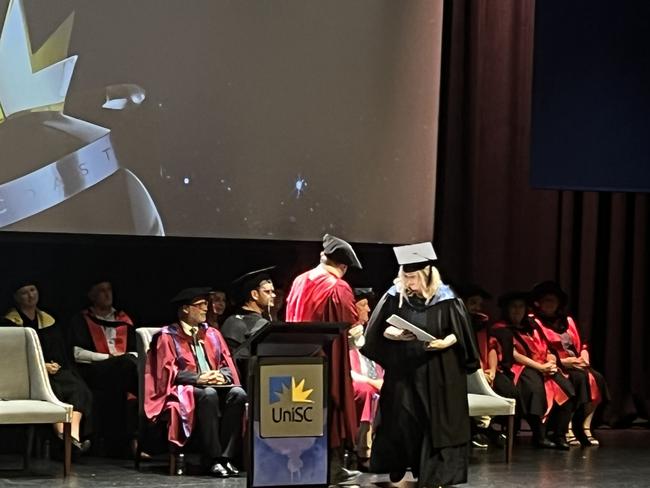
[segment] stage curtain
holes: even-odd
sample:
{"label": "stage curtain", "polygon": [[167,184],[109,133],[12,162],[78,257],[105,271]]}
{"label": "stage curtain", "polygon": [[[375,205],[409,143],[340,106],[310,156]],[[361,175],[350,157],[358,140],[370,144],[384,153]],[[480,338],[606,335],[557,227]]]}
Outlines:
{"label": "stage curtain", "polygon": [[[608,422],[624,424],[638,415],[647,418],[650,407],[650,354],[644,354],[650,346],[649,316],[646,303],[650,303],[650,254],[648,195],[539,190],[531,189],[529,183],[529,155],[531,132],[531,95],[533,72],[535,2],[531,0],[450,0],[445,2],[436,216],[434,240],[446,278],[459,282],[478,282],[495,295],[512,289],[529,289],[534,283],[546,279],[557,279],[570,296],[569,307],[592,351],[592,364],[606,375],[613,398],[605,417]],[[488,305],[493,316],[498,314],[494,302]]]}

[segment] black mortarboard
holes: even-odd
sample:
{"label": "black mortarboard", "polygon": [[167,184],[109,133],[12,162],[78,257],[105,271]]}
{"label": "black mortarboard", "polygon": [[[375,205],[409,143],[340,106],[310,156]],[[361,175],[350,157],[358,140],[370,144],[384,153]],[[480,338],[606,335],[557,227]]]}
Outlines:
{"label": "black mortarboard", "polygon": [[271,272],[277,267],[275,266],[268,267],[249,272],[234,280],[231,285],[233,299],[236,304],[240,305],[247,301],[250,297],[250,292],[259,288],[262,282],[267,281],[272,281]]}
{"label": "black mortarboard", "polygon": [[326,256],[336,262],[342,264],[360,269],[362,269],[362,266],[350,244],[343,240],[329,234],[325,234],[323,237],[323,251]]}
{"label": "black mortarboard", "polygon": [[512,291],[499,296],[497,303],[499,308],[504,309],[508,306],[511,302],[519,300],[528,303],[529,293],[524,291]]}
{"label": "black mortarboard", "polygon": [[456,287],[456,291],[461,298],[464,299],[474,296],[479,296],[485,300],[489,300],[493,297],[491,294],[480,286],[473,283],[469,283]]}
{"label": "black mortarboard", "polygon": [[529,297],[531,302],[537,301],[544,296],[551,294],[557,296],[560,302],[560,306],[565,306],[568,302],[568,295],[561,287],[557,282],[551,280],[547,280],[536,284],[531,291]]}
{"label": "black mortarboard", "polygon": [[200,298],[207,297],[212,288],[209,287],[194,287],[181,290],[171,301],[172,304],[179,306],[186,305],[190,304]]}
{"label": "black mortarboard", "polygon": [[409,273],[423,269],[428,266],[433,264],[437,259],[435,252],[431,243],[428,242],[414,244],[394,247],[393,248],[398,264],[403,267],[404,272]]}
{"label": "black mortarboard", "polygon": [[35,277],[31,276],[22,276],[11,281],[9,288],[12,295],[21,288],[26,286],[33,285],[38,288],[38,281]]}
{"label": "black mortarboard", "polygon": [[375,295],[373,288],[369,287],[365,287],[367,288],[355,288],[353,289],[355,300],[357,302],[363,299],[367,299],[370,300],[374,299]]}

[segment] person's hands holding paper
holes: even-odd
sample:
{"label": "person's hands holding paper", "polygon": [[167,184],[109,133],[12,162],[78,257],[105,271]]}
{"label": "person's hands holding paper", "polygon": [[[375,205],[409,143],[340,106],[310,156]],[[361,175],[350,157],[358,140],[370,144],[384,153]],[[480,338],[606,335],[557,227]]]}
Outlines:
{"label": "person's hands holding paper", "polygon": [[435,339],[431,341],[425,342],[424,346],[426,350],[438,350],[445,349],[453,345],[457,342],[457,337],[453,334],[449,334],[443,339]]}

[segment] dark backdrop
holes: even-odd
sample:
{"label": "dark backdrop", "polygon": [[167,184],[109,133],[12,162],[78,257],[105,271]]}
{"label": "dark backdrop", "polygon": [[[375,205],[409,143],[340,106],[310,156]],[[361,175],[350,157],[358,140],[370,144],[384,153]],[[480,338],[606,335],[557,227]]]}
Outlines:
{"label": "dark backdrop", "polygon": [[[438,187],[434,243],[440,256],[444,276],[459,281],[478,281],[494,294],[514,288],[529,288],[536,280],[557,278],[570,294],[570,308],[592,348],[593,363],[606,374],[613,396],[612,421],[648,414],[650,390],[645,372],[650,370],[650,361],[644,352],[650,345],[645,304],[650,300],[648,246],[649,213],[647,195],[531,190],[528,184],[534,8],[533,0],[453,0],[445,3],[445,28]],[[116,300],[143,324],[152,325],[171,320],[173,314],[167,301],[178,288],[190,285],[216,285],[252,268],[276,263],[281,266],[279,281],[286,281],[317,262],[320,243],[160,238],[137,238],[12,234],[0,234],[0,275],[5,283],[19,273],[35,273],[41,277],[44,307],[63,319],[81,306],[87,276],[109,272],[116,278]],[[369,284],[384,289],[397,271],[390,246],[357,245],[365,271],[349,277],[353,284]]]}
{"label": "dark backdrop", "polygon": [[648,254],[650,219],[647,194],[634,194],[532,190],[529,185],[529,160],[535,0],[454,0],[445,2],[444,40],[437,214],[435,233],[439,254],[463,281],[477,281],[495,294],[511,289],[529,289],[533,283],[545,279],[557,279],[570,295],[570,312],[576,317],[582,333],[591,346],[593,365],[605,373],[613,396],[609,415],[612,422],[641,414],[647,418],[650,404],[650,386],[646,373],[650,368],[650,357],[644,353],[650,345],[650,334],[647,330],[650,265]]}

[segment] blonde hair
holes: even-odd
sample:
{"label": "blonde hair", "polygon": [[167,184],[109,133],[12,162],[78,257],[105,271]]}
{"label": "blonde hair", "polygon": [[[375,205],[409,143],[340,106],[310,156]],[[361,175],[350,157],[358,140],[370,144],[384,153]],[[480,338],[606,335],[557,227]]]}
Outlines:
{"label": "blonde hair", "polygon": [[[442,282],[440,274],[437,268],[431,265],[419,270],[415,271],[420,285],[420,291],[418,294],[422,296],[427,303],[435,296]],[[405,284],[405,273],[402,265],[400,267],[398,274],[394,281],[396,288],[400,295],[399,306],[400,308],[402,306],[404,298],[406,297],[415,295],[415,293],[408,289]]]}

